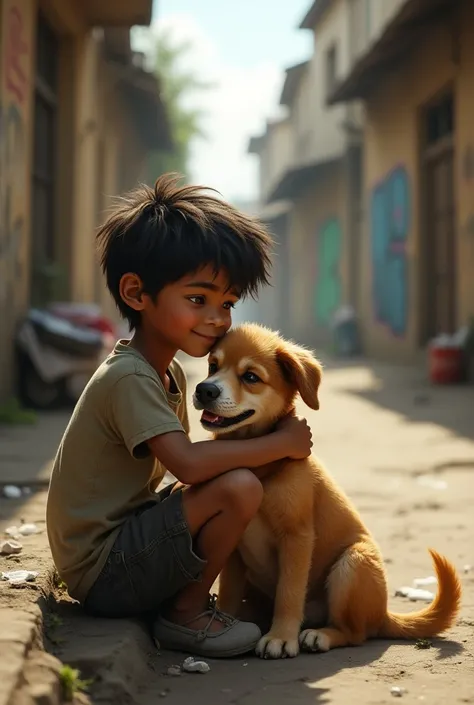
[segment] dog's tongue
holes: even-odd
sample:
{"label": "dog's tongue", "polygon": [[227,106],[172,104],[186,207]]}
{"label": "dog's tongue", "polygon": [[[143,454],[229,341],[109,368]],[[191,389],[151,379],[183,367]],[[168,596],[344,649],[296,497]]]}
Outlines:
{"label": "dog's tongue", "polygon": [[223,418],[220,416],[212,413],[208,411],[204,410],[202,414],[202,420],[207,422],[210,423],[216,423],[218,422]]}

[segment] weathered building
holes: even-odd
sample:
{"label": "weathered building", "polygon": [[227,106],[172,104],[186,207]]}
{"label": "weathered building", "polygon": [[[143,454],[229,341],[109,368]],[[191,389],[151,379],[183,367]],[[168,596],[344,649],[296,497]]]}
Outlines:
{"label": "weathered building", "polygon": [[94,231],[110,196],[120,193],[145,175],[144,164],[148,150],[169,143],[169,133],[156,79],[140,66],[130,47],[129,27],[136,24],[150,24],[152,0],[100,0],[0,0],[0,333],[0,399],[11,393],[13,376],[13,335],[18,320],[30,304],[41,305],[52,300],[97,301],[109,306],[95,260]]}

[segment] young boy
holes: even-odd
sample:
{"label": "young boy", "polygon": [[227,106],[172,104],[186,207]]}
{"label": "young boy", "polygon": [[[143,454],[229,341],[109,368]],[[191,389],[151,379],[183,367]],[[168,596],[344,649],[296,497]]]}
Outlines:
{"label": "young boy", "polygon": [[[306,458],[311,452],[311,433],[304,419],[286,418],[272,434],[253,440],[191,442],[188,436],[185,375],[175,356],[179,349],[194,357],[204,357],[231,326],[231,309],[241,296],[256,292],[260,284],[267,283],[271,240],[262,225],[196,186],[179,186],[175,178],[162,176],[153,188],[143,186],[126,196],[98,233],[102,267],[112,296],[134,334],[131,342],[121,341],[91,379],[76,406],[55,458],[47,504],[47,531],[56,568],[72,596],[93,614],[113,617],[155,614],[154,634],[163,646],[215,658],[236,655],[254,648],[260,636],[258,627],[219,612],[208,591],[257,511],[262,499],[261,466],[285,457]],[[166,468],[182,483],[157,491]]]}

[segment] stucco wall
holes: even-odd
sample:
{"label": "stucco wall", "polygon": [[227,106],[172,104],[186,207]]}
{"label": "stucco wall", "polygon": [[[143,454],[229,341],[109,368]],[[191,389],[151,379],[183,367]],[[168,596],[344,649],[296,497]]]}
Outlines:
{"label": "stucco wall", "polygon": [[41,9],[57,34],[59,45],[58,106],[55,142],[57,148],[54,215],[55,258],[63,269],[61,298],[85,302],[102,302],[106,311],[115,315],[115,308],[106,292],[96,264],[95,230],[113,196],[123,192],[144,177],[145,146],[137,130],[130,107],[122,96],[115,79],[105,71],[98,35],[87,28],[78,0],[0,0],[0,351],[0,400],[12,394],[14,375],[13,336],[16,323],[30,302],[31,278],[31,244],[36,234],[31,220],[32,204],[31,191],[34,132],[35,46],[37,13]]}
{"label": "stucco wall", "polygon": [[10,342],[14,333],[16,321],[27,305],[30,272],[29,255],[31,160],[32,137],[31,131],[32,96],[30,88],[33,76],[35,5],[34,0],[3,0],[0,6],[1,49],[0,72],[0,397],[6,395],[10,387],[13,350]]}

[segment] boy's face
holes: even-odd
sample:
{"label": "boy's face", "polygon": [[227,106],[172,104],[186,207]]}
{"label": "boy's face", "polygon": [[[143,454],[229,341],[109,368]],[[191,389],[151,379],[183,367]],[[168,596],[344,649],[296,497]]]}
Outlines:
{"label": "boy's face", "polygon": [[144,296],[144,307],[142,311],[142,319],[145,328],[152,329],[154,334],[167,346],[183,351],[194,357],[202,357],[207,355],[215,342],[227,332],[231,325],[231,311],[233,306],[239,299],[239,292],[230,289],[225,271],[221,271],[216,274],[211,266],[207,266],[161,289],[155,302],[148,296]]}

